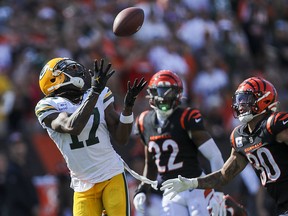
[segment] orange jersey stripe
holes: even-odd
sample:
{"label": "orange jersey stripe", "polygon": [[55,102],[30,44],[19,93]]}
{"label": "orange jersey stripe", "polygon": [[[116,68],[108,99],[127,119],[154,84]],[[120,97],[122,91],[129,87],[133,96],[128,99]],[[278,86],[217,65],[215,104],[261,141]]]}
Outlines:
{"label": "orange jersey stripe", "polygon": [[277,121],[281,114],[282,113],[277,113],[274,119],[274,123],[275,125]]}
{"label": "orange jersey stripe", "polygon": [[138,120],[139,128],[141,132],[142,134],[144,130],[144,119],[145,115],[149,112],[148,111],[147,109],[146,111],[142,112],[139,117]]}
{"label": "orange jersey stripe", "polygon": [[267,121],[266,128],[269,133],[272,134],[271,126],[272,124],[272,120],[274,115],[271,115],[268,119]]}
{"label": "orange jersey stripe", "polygon": [[[200,112],[198,111],[200,110],[193,110],[189,115],[188,119],[190,120],[192,116],[195,118],[200,118],[201,116]],[[193,116],[194,115],[196,116]]]}
{"label": "orange jersey stripe", "polygon": [[282,121],[288,118],[288,114],[286,114],[280,119],[278,120],[281,121]]}
{"label": "orange jersey stripe", "polygon": [[236,147],[234,133],[236,130],[236,129],[240,127],[240,125],[236,127],[235,127],[232,132],[230,137],[231,143],[231,144],[235,149]]}
{"label": "orange jersey stripe", "polygon": [[180,122],[182,128],[185,129],[185,127],[184,120],[188,112],[189,110],[190,112],[190,108],[186,108],[181,117]]}
{"label": "orange jersey stripe", "polygon": [[205,189],[204,194],[205,199],[212,191],[212,189]]}

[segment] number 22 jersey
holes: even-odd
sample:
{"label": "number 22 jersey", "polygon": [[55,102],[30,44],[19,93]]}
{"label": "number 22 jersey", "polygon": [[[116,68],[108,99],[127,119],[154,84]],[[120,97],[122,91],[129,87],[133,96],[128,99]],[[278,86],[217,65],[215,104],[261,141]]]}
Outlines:
{"label": "number 22 jersey", "polygon": [[157,125],[156,114],[154,110],[146,111],[140,114],[140,115],[136,122],[136,133],[139,134],[142,141],[148,148],[149,154],[151,154],[157,166],[158,172],[162,181],[173,178],[177,178],[178,174],[190,178],[200,176],[203,172],[198,161],[198,149],[193,140],[191,131],[196,130],[204,130],[203,121],[200,111],[197,109],[178,107],[167,119],[165,124],[162,126]]}

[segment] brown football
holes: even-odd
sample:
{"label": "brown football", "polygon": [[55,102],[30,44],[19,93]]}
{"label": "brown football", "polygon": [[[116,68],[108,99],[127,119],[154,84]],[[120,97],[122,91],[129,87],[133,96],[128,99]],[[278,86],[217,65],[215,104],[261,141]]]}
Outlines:
{"label": "brown football", "polygon": [[119,12],[117,16],[115,18],[113,24],[113,33],[117,36],[130,36],[137,32],[141,27],[143,25],[144,19],[144,13],[143,9],[136,7],[128,7]]}

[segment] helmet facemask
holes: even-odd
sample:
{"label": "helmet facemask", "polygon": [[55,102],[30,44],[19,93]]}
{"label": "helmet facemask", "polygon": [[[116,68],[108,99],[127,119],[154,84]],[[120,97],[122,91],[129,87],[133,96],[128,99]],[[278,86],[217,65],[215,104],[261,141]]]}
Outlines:
{"label": "helmet facemask", "polygon": [[239,119],[242,123],[246,123],[250,122],[253,118],[262,114],[270,110],[270,111],[274,112],[278,109],[277,108],[278,101],[271,103],[271,101],[267,99],[271,93],[271,92],[268,91],[263,94],[262,92],[242,91],[244,92],[236,92],[233,98],[233,105],[232,105],[234,117]]}
{"label": "helmet facemask", "polygon": [[253,93],[251,92],[236,92],[233,98],[233,103],[232,107],[233,109],[233,113],[234,117],[239,119],[241,122],[246,123],[247,123],[252,120],[255,114],[253,111],[253,110],[257,110],[256,102],[256,98],[255,98]]}
{"label": "helmet facemask", "polygon": [[68,59],[65,59],[61,61],[57,63],[57,64],[53,70],[53,75],[57,75],[56,76],[61,73],[63,73],[66,77],[64,83],[61,84],[61,87],[71,84],[79,89],[81,89],[84,87],[85,83],[83,79],[85,76],[85,72],[86,70],[84,66],[72,60]]}
{"label": "helmet facemask", "polygon": [[170,86],[171,87],[166,87],[148,88],[148,90],[150,102],[151,107],[155,110],[160,117],[166,118],[170,115],[171,115],[176,106],[180,103],[178,99],[176,99],[180,96],[178,94],[177,89]]}
{"label": "helmet facemask", "polygon": [[175,109],[181,102],[183,90],[183,85],[182,81],[178,76],[178,75],[169,70],[160,70],[152,76],[149,82],[147,91],[150,105],[155,111],[157,115],[158,119],[165,121],[173,112]]}
{"label": "helmet facemask", "polygon": [[65,79],[63,83],[60,84],[52,87],[56,89],[54,93],[55,94],[61,96],[66,97],[71,100],[76,97],[76,98],[82,96],[82,95],[85,91],[91,87],[91,77],[88,70],[82,65],[72,60],[68,59],[62,59],[64,60],[58,62],[53,69],[53,72],[52,72],[54,76],[60,76],[58,75],[63,74],[65,75]]}

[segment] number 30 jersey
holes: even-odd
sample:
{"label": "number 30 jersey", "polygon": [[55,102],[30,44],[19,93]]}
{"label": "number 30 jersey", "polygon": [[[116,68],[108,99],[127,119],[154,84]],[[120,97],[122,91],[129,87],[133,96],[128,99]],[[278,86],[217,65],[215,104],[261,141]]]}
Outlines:
{"label": "number 30 jersey", "polygon": [[248,161],[252,164],[258,177],[260,178],[262,185],[266,187],[269,193],[276,201],[279,206],[284,205],[288,207],[288,192],[287,194],[288,186],[288,145],[284,143],[280,143],[276,141],[276,135],[280,132],[288,128],[288,113],[280,112],[276,112],[266,117],[263,121],[259,122],[255,129],[251,134],[247,132],[247,125],[241,125],[235,128],[230,137],[232,146],[237,152],[246,157]]}
{"label": "number 30 jersey", "polygon": [[196,130],[204,130],[203,121],[200,111],[198,109],[186,108],[186,109],[179,107],[167,118],[165,125],[160,127],[157,123],[155,110],[146,111],[140,114],[140,115],[136,122],[137,133],[140,135],[142,141],[148,148],[149,154],[152,154],[153,159],[158,168],[158,172],[162,181],[173,178],[177,178],[179,174],[189,178],[200,176],[203,172],[198,161],[198,149],[191,137],[191,131]]}
{"label": "number 30 jersey", "polygon": [[119,156],[114,149],[111,143],[108,129],[106,124],[104,111],[108,105],[115,101],[111,91],[106,87],[99,96],[98,100],[95,106],[94,111],[81,133],[77,136],[71,135],[67,133],[59,133],[46,126],[43,121],[49,114],[64,112],[71,114],[84,102],[88,95],[88,91],[84,94],[82,102],[79,104],[74,104],[68,100],[62,97],[47,97],[40,100],[35,108],[35,113],[40,123],[47,131],[52,140],[54,141],[64,158],[70,171],[72,182],[71,186],[76,191],[82,191],[83,184],[87,184],[89,189],[95,183],[104,181],[118,174],[124,172],[124,168],[123,164],[120,160]]}

